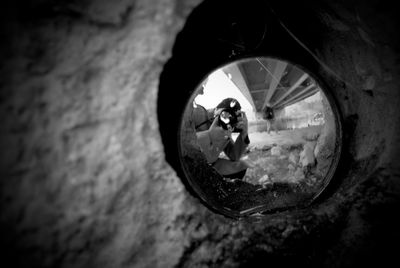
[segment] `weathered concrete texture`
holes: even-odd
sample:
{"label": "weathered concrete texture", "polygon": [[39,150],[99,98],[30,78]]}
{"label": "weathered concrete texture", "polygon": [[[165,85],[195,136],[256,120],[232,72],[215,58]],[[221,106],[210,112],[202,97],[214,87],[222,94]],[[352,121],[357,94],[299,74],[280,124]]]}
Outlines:
{"label": "weathered concrete texture", "polygon": [[156,105],[159,76],[164,64],[171,56],[172,45],[188,14],[200,1],[139,0],[135,1],[18,1],[6,11],[1,36],[8,40],[1,45],[0,112],[2,125],[0,132],[0,212],[1,262],[12,261],[7,267],[172,267],[215,266],[235,267],[263,263],[279,265],[353,267],[361,263],[377,263],[395,259],[396,248],[386,244],[399,239],[399,220],[391,217],[399,209],[399,145],[399,56],[397,34],[394,9],[354,0],[354,6],[361,7],[355,16],[351,4],[344,2],[319,13],[331,30],[319,38],[325,43],[317,53],[345,82],[341,81],[324,69],[320,72],[327,79],[339,102],[346,126],[349,165],[344,165],[335,195],[312,208],[278,213],[263,217],[236,221],[213,213],[188,194],[172,168],[166,163],[158,126]]}
{"label": "weathered concrete texture", "polygon": [[193,3],[164,1],[90,1],[70,3],[41,1],[28,7],[47,14],[31,14],[14,23],[15,31],[8,33],[9,49],[13,53],[4,56],[1,72],[2,85],[1,96],[1,230],[4,258],[8,255],[14,263],[11,267],[121,267],[125,266],[146,267],[169,267],[176,263],[183,250],[183,233],[174,222],[176,215],[181,213],[186,195],[178,178],[164,160],[163,149],[158,132],[156,109],[158,78],[164,63],[170,55],[175,35],[183,25],[184,19]]}

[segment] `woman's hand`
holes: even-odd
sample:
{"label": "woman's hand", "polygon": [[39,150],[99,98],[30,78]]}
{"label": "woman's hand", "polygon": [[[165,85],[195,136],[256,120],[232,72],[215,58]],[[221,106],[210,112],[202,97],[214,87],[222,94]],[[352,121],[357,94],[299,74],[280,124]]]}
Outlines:
{"label": "woman's hand", "polygon": [[228,130],[224,130],[218,123],[218,117],[215,117],[214,121],[213,122],[208,131],[210,136],[211,146],[212,146],[214,150],[221,152],[229,141],[231,137],[232,132]]}
{"label": "woman's hand", "polygon": [[236,128],[241,130],[242,137],[245,138],[248,134],[248,120],[246,115],[245,112],[241,111],[240,110],[241,115],[239,116],[238,117],[238,123],[236,124]]}

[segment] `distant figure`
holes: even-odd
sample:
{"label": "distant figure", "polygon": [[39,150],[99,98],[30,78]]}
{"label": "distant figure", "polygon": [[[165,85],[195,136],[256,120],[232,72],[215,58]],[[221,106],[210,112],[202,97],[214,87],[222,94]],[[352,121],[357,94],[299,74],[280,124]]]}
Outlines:
{"label": "distant figure", "polygon": [[263,110],[263,120],[264,118],[267,122],[267,133],[269,134],[271,130],[275,120],[274,112],[272,108],[268,106],[266,106]]}

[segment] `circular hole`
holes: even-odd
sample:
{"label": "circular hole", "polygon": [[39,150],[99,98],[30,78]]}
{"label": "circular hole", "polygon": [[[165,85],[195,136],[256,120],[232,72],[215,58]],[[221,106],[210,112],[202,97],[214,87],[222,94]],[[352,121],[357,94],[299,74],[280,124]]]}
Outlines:
{"label": "circular hole", "polygon": [[199,84],[187,103],[181,122],[178,139],[180,162],[189,184],[196,194],[211,208],[225,215],[235,217],[258,213],[265,213],[309,205],[320,195],[330,182],[337,166],[341,150],[341,126],[339,113],[329,92],[318,79],[301,67],[279,59],[267,57],[253,57],[232,62],[213,71]]}

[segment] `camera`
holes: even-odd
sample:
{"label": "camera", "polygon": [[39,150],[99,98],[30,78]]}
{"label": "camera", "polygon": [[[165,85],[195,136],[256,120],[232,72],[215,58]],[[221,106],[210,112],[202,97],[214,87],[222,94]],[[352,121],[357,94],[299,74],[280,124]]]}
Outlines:
{"label": "camera", "polygon": [[226,108],[221,111],[218,116],[218,120],[219,124],[223,129],[232,131],[233,132],[241,132],[242,130],[236,127],[240,117],[242,117],[242,111],[228,108]]}

